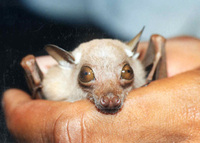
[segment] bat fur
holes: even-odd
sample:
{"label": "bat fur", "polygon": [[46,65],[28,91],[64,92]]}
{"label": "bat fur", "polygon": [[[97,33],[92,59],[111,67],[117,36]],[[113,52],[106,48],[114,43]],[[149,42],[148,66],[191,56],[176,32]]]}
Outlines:
{"label": "bat fur", "polygon": [[[111,98],[115,96],[119,98],[120,102],[120,106],[116,110],[111,107],[108,110],[112,112],[115,112],[122,107],[124,100],[126,96],[132,89],[140,87],[146,83],[145,76],[146,74],[142,64],[137,58],[137,53],[133,52],[134,47],[130,47],[129,45],[118,40],[108,39],[97,39],[84,43],[83,43],[70,53],[74,58],[74,64],[63,60],[59,61],[59,64],[49,69],[49,71],[45,75],[42,82],[42,91],[45,98],[50,100],[63,101],[67,101],[72,102],[83,99],[88,98],[95,103],[96,107],[101,110],[105,109],[105,112],[107,112],[106,108],[107,107],[103,108],[100,102],[101,102],[102,97],[106,97]],[[87,66],[92,69],[95,77],[95,79],[89,83],[89,85],[81,85],[78,78],[80,71],[83,66]],[[121,78],[122,67],[127,63],[132,68],[134,76],[131,82]],[[137,46],[138,42],[137,40],[134,46]]]}

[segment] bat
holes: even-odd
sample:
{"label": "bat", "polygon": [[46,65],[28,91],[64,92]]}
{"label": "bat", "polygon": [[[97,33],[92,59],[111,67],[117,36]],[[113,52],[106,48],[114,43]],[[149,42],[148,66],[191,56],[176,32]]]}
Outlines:
{"label": "bat", "polygon": [[21,65],[25,70],[27,82],[32,93],[32,97],[58,101],[65,101],[72,102],[84,99],[88,99],[95,104],[96,108],[101,112],[107,114],[113,114],[118,112],[123,106],[127,94],[133,89],[148,85],[151,81],[167,77],[165,47],[165,38],[159,35],[152,35],[147,50],[143,59],[139,59],[141,53],[137,52],[138,45],[144,28],[129,42],[123,42],[119,40],[111,39],[95,39],[81,44],[71,52],[66,51],[58,46],[50,44],[45,46],[45,51],[57,61],[58,65],[52,67],[48,70],[47,74],[43,75],[33,55],[29,55],[23,58],[21,62]]}

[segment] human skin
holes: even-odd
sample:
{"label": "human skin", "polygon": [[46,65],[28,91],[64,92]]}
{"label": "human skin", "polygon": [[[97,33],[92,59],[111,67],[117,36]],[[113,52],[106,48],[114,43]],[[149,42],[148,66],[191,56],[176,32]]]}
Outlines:
{"label": "human skin", "polygon": [[[127,97],[122,110],[115,114],[111,115],[103,114],[96,109],[93,103],[88,100],[83,100],[72,103],[66,102],[50,101],[38,99],[33,101],[28,94],[18,89],[10,89],[5,92],[2,103],[4,108],[7,126],[10,131],[19,142],[103,142],[200,142],[200,82],[200,40],[189,37],[181,37],[168,40],[166,46],[168,73],[169,77],[165,79],[155,81],[145,87],[134,89]],[[148,43],[140,43],[140,50],[143,51]]]}

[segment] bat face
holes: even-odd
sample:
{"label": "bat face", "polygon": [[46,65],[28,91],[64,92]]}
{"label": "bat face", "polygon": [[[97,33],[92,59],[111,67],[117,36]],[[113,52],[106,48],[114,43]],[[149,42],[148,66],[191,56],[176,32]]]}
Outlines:
{"label": "bat face", "polygon": [[[59,66],[51,68],[44,77],[42,85],[42,90],[45,98],[52,100],[57,100],[76,101],[81,99],[88,98],[94,103],[98,110],[104,113],[115,113],[120,110],[123,105],[126,96],[131,89],[139,87],[145,84],[145,72],[142,65],[140,61],[135,58],[133,53],[128,45],[117,40],[107,39],[102,39],[100,40],[93,40],[89,42],[82,44],[77,48],[69,55],[63,57],[71,58],[72,59],[62,60],[59,55],[54,55],[60,52],[58,51],[55,52],[55,46],[52,47],[48,46],[49,49],[47,51],[54,56],[59,57]],[[64,50],[63,56],[66,52]],[[72,61],[71,63],[68,61]]]}
{"label": "bat face", "polygon": [[77,55],[77,53],[81,53],[81,57],[78,66],[77,64],[77,69],[80,69],[79,72],[77,81],[79,86],[83,91],[87,93],[87,97],[91,100],[100,111],[106,113],[115,113],[120,110],[124,102],[125,98],[129,91],[134,88],[139,87],[145,84],[145,73],[143,68],[141,64],[138,60],[134,59],[133,55],[134,55],[127,45],[117,40],[101,39],[103,40],[94,40],[87,43],[81,44],[77,50],[72,54]]}

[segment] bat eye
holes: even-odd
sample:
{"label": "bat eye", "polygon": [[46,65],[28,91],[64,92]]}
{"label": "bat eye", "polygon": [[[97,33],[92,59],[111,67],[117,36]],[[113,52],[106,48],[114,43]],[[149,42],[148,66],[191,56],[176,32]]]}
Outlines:
{"label": "bat eye", "polygon": [[86,83],[91,81],[95,79],[93,71],[90,67],[86,66],[83,66],[81,69],[80,73],[79,74],[79,80],[82,82]]}
{"label": "bat eye", "polygon": [[121,78],[124,79],[129,80],[133,79],[134,76],[133,71],[129,64],[128,64],[124,65],[124,67],[122,69],[121,74]]}

